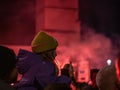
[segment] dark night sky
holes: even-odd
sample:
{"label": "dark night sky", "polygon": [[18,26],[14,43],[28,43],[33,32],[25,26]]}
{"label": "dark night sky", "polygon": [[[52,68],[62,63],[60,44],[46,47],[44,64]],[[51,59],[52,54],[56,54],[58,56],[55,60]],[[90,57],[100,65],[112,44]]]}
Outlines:
{"label": "dark night sky", "polygon": [[[119,48],[120,46],[120,41],[118,41],[120,38],[120,0],[79,0],[79,18],[82,23],[81,25],[84,25],[85,23],[86,26],[94,28],[94,30],[98,33],[104,34],[106,36],[110,38],[111,38],[114,43],[118,44]],[[87,32],[83,30],[81,33],[82,34]]]}

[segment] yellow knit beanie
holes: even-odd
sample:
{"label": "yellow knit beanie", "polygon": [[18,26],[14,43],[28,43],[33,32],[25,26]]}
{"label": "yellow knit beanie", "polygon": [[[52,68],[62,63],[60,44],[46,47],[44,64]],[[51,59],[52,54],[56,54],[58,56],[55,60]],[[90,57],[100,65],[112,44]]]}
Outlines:
{"label": "yellow knit beanie", "polygon": [[38,33],[34,38],[32,41],[31,45],[32,47],[32,51],[36,53],[40,53],[43,52],[54,49],[58,46],[58,43],[56,39],[44,32],[38,32]]}

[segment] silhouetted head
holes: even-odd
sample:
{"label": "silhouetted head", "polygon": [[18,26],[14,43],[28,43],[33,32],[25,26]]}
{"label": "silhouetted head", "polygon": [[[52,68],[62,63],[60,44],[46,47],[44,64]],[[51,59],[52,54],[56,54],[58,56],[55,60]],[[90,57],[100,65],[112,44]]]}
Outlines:
{"label": "silhouetted head", "polygon": [[17,79],[16,72],[16,68],[15,70],[16,66],[16,62],[17,62],[16,56],[13,50],[8,48],[4,46],[0,46],[0,79],[4,80],[9,83],[10,82],[14,81],[15,79],[16,77]]}

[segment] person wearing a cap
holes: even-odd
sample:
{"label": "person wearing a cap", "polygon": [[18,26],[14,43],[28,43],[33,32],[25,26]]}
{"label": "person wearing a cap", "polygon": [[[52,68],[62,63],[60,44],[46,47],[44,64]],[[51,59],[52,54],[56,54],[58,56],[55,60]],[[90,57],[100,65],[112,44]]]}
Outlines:
{"label": "person wearing a cap", "polygon": [[31,45],[32,49],[32,52],[27,50],[21,49],[19,51],[18,55],[18,59],[19,59],[16,65],[17,68],[19,73],[22,74],[22,79],[18,82],[20,83],[16,83],[15,86],[17,89],[18,90],[42,90],[48,85],[52,83],[65,83],[69,85],[71,82],[70,78],[67,78],[69,77],[63,75],[59,76],[57,75],[58,69],[57,69],[55,64],[54,61],[57,54],[56,53],[56,49],[58,45],[58,44],[57,40],[48,34],[44,32],[38,32],[38,33],[34,38],[32,41]]}

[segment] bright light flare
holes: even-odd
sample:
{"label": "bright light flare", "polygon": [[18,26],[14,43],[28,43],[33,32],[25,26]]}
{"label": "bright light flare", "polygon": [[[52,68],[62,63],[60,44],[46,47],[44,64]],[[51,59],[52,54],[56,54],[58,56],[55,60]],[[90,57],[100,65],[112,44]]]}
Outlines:
{"label": "bright light flare", "polygon": [[112,62],[109,58],[107,61],[107,65],[111,65]]}

